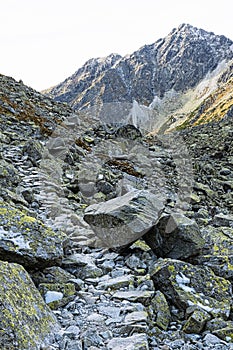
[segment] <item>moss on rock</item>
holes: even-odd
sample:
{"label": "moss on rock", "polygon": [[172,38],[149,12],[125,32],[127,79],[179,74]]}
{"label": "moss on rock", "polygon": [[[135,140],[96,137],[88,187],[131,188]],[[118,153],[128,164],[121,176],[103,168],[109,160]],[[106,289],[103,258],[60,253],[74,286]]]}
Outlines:
{"label": "moss on rock", "polygon": [[63,233],[55,232],[46,226],[39,220],[26,214],[25,212],[7,205],[6,203],[0,201],[0,259],[19,263],[26,267],[30,266],[31,267],[37,265],[44,266],[53,264],[63,257],[63,242],[66,237]]}
{"label": "moss on rock", "polygon": [[176,305],[179,309],[184,311],[191,306],[196,306],[210,313],[214,317],[221,317],[226,320],[229,317],[231,308],[231,283],[225,279],[215,275],[212,270],[204,266],[195,266],[178,260],[168,259],[159,259],[151,273],[152,278],[156,288],[160,290],[172,304]]}
{"label": "moss on rock", "polygon": [[21,265],[5,262],[0,262],[0,347],[1,349],[36,350],[43,344],[49,342],[51,335],[58,326],[54,316],[44,302],[39,292],[35,287],[30,277]]}

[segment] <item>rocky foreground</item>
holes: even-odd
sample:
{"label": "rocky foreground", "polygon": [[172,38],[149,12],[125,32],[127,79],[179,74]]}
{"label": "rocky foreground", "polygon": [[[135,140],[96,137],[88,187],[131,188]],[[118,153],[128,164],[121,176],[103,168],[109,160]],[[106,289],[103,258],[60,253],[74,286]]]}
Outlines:
{"label": "rocky foreground", "polygon": [[131,125],[107,125],[76,114],[66,105],[50,100],[10,78],[0,76],[1,95],[0,104],[0,261],[1,280],[0,287],[0,348],[6,350],[45,349],[50,350],[119,349],[151,349],[156,350],[233,349],[232,283],[233,277],[233,207],[232,190],[233,186],[232,117],[223,118],[220,122],[185,130],[166,136],[144,136],[139,129]]}

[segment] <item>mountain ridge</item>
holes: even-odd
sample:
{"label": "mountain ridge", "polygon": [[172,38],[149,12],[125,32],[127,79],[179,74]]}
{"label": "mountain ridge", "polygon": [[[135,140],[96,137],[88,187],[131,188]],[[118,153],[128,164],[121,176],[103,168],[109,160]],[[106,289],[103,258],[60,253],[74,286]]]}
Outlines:
{"label": "mountain ridge", "polygon": [[[158,130],[162,124],[166,124],[170,120],[180,118],[179,112],[186,104],[188,97],[191,101],[198,98],[195,94],[195,88],[203,86],[202,82],[208,80],[209,85],[218,88],[216,81],[218,75],[226,69],[231,70],[228,64],[233,57],[233,41],[222,35],[218,35],[192,26],[188,24],[182,24],[178,28],[174,28],[165,38],[159,39],[153,44],[143,46],[131,54],[122,57],[117,54],[111,54],[104,58],[98,58],[89,60],[71,76],[58,85],[43,92],[57,101],[66,102],[76,110],[80,110],[108,103],[126,103],[131,104],[135,102],[139,105],[151,109],[155,116],[149,124],[153,125],[152,129]],[[199,99],[193,109],[186,110],[187,115],[193,112],[203,101],[207,96],[208,88],[206,84],[203,91],[199,92]],[[161,100],[163,107],[164,115],[161,116]],[[169,103],[166,96],[173,96]],[[177,110],[170,103],[174,104],[174,100],[177,106]],[[154,120],[160,119],[159,126]],[[182,116],[180,121],[178,125],[184,121]]]}
{"label": "mountain ridge", "polygon": [[[177,29],[173,29],[165,38],[159,39],[153,44],[143,46],[131,54],[123,57],[112,54],[101,60],[99,58],[89,60],[73,75],[55,87],[46,91],[49,95],[57,100],[70,103],[76,109],[86,107],[94,103],[93,94],[97,96],[102,96],[103,102],[113,102],[122,100],[129,102],[135,100],[141,104],[149,105],[155,96],[163,97],[165,92],[173,88],[177,91],[181,91],[189,87],[193,88],[208,71],[215,69],[220,60],[233,58],[233,42],[225,37],[216,35],[211,32],[207,32],[202,29],[198,29],[187,24],[182,24]],[[96,71],[93,79],[90,62],[95,62]],[[86,73],[89,68],[89,79],[83,76],[83,69]],[[78,96],[75,96],[75,92],[82,93]],[[106,90],[101,94],[101,88]],[[97,66],[97,62],[101,63]],[[109,60],[109,57],[114,58]]]}

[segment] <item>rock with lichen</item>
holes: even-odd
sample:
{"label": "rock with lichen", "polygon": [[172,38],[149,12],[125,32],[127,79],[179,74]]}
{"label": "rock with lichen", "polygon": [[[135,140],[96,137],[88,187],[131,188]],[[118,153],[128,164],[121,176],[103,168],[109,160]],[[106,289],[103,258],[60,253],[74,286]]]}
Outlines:
{"label": "rock with lichen", "polygon": [[8,205],[3,202],[0,202],[0,259],[12,262],[17,262],[27,267],[52,265],[61,259],[63,255],[63,242],[65,241],[66,237],[62,232],[55,232],[50,228],[45,225],[39,220],[20,210]]}
{"label": "rock with lichen", "polygon": [[41,346],[51,342],[53,338],[52,334],[59,328],[58,324],[55,317],[51,312],[44,302],[40,294],[27,273],[21,265],[5,262],[0,262],[0,276],[1,281],[0,286],[0,348],[7,350],[15,349],[22,350],[28,349],[33,350],[38,350]]}
{"label": "rock with lichen", "polygon": [[163,260],[159,259],[152,270],[151,275],[155,285],[155,288],[159,289],[166,297],[168,301],[184,312],[191,306],[200,308],[208,312],[212,317],[220,317],[224,319],[228,319],[230,315],[232,295],[231,288],[231,283],[225,279],[215,275],[212,270],[204,266],[197,266],[177,260],[167,258]]}
{"label": "rock with lichen", "polygon": [[154,296],[151,301],[150,306],[149,304],[148,309],[152,323],[156,326],[166,331],[169,325],[171,319],[171,315],[168,303],[163,293],[157,290]]}
{"label": "rock with lichen", "polygon": [[201,265],[207,266],[213,270],[216,275],[223,277],[232,281],[233,279],[233,248],[232,244],[233,234],[233,228],[229,227],[214,227],[209,224],[206,228],[202,229],[202,235],[205,240],[205,245],[203,250],[203,254],[195,258],[195,262]]}

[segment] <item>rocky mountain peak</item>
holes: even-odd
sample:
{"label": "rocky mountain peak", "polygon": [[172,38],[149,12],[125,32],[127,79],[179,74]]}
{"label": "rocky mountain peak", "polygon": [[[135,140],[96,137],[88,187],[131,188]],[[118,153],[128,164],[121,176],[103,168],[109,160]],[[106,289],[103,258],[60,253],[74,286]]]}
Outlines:
{"label": "rocky mountain peak", "polygon": [[[177,28],[173,29],[165,38],[158,40],[152,44],[144,46],[130,55],[123,57],[112,54],[103,59],[91,59],[73,75],[55,87],[46,91],[48,95],[58,101],[68,102],[76,109],[82,109],[99,104],[122,102],[131,104],[135,101],[140,105],[154,109],[165,97],[166,101],[163,107],[165,115],[169,118],[174,114],[174,109],[183,105],[187,100],[187,95],[184,99],[181,95],[196,88],[209,74],[215,75],[216,68],[224,62],[229,62],[233,57],[233,42],[224,36],[193,27],[189,24],[182,24]],[[172,100],[172,104],[166,99],[167,94],[178,97],[176,105]],[[222,69],[226,67],[222,64]]]}

